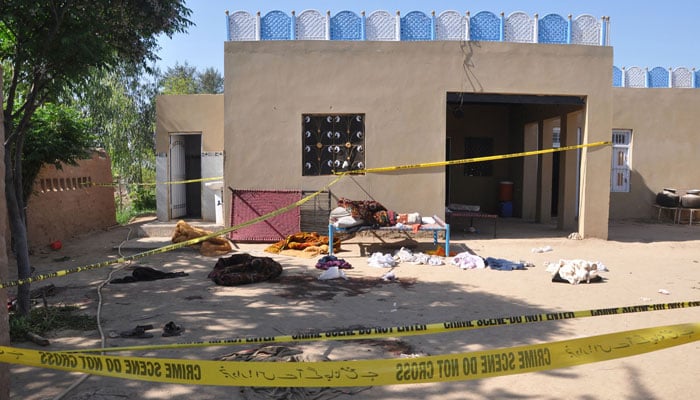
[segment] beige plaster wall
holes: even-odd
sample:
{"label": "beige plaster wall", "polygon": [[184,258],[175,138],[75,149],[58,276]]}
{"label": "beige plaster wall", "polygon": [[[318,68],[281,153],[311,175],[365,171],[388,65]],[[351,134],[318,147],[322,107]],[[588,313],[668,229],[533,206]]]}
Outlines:
{"label": "beige plaster wall", "polygon": [[613,88],[614,105],[613,122],[613,129],[632,129],[631,178],[631,191],[627,193],[611,193],[610,218],[614,219],[637,218],[645,218],[654,215],[651,205],[655,203],[655,195],[665,187],[673,187],[679,189],[700,189],[700,173],[697,165],[700,154],[700,90],[675,88],[642,89],[638,88]]}
{"label": "beige plaster wall", "polygon": [[196,95],[166,95],[158,96],[156,100],[156,153],[167,153],[169,149],[169,133],[202,133],[202,151],[207,152],[222,151],[224,147],[223,125],[224,96],[220,94],[198,94]]}
{"label": "beige plaster wall", "polygon": [[[301,177],[301,115],[305,113],[366,113],[366,163],[368,168],[445,160],[446,92],[457,92],[585,96],[587,101],[586,141],[609,140],[611,128],[611,86],[612,48],[592,46],[522,44],[493,42],[351,42],[329,41],[261,41],[257,42],[226,42],[225,47],[225,151],[227,155],[225,166],[226,186],[238,188],[319,189],[331,181],[331,177]],[[361,199],[372,198],[397,211],[417,211],[423,214],[444,215],[445,188],[444,167],[348,177],[331,188],[335,195]],[[607,238],[610,149],[598,149],[586,170],[588,175],[582,188],[586,211],[578,230],[585,235]]]}
{"label": "beige plaster wall", "polygon": [[91,159],[79,160],[77,166],[64,165],[60,170],[52,165],[44,166],[34,182],[34,190],[28,201],[27,210],[27,230],[30,246],[34,248],[44,247],[54,240],[66,241],[74,235],[110,227],[116,225],[115,201],[110,162],[109,156],[103,151],[93,152]]}

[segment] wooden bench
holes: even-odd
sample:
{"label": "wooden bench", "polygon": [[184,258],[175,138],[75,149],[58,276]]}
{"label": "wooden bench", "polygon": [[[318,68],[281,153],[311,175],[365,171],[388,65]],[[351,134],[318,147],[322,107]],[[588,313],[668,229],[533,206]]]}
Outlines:
{"label": "wooden bench", "polygon": [[700,209],[695,208],[677,207],[669,207],[663,206],[656,204],[652,204],[653,207],[658,210],[657,217],[657,221],[661,221],[662,211],[669,211],[673,213],[673,224],[681,224],[682,215],[684,211],[688,211],[689,226],[690,224],[692,226],[695,212],[700,211]]}
{"label": "wooden bench", "polygon": [[493,235],[495,239],[497,232],[497,225],[498,215],[474,211],[469,211],[451,210],[447,209],[446,212],[446,218],[449,223],[454,223],[455,218],[470,218],[470,227],[473,226],[474,219],[493,219],[494,224]]}
{"label": "wooden bench", "polygon": [[[328,229],[329,243],[333,243],[335,232],[346,233],[365,231],[374,231],[393,232],[412,233],[414,232],[413,227],[409,225],[405,225],[373,228],[368,226],[364,226],[352,228],[340,228],[336,227],[332,224],[329,224]],[[450,225],[438,218],[434,217],[436,221],[434,224],[423,224],[419,226],[419,231],[433,232],[433,244],[438,245],[438,236],[439,232],[444,232],[445,238],[445,254],[449,256],[450,242]],[[329,254],[333,256],[333,247],[332,244],[329,248]]]}

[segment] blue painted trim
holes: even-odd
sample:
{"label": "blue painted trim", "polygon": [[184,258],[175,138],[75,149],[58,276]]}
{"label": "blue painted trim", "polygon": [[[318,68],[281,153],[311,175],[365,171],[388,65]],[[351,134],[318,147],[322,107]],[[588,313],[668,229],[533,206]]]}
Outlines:
{"label": "blue painted trim", "polygon": [[296,20],[297,18],[294,12],[291,15],[290,32],[290,36],[291,40],[296,40]]}
{"label": "blue painted trim", "polygon": [[602,23],[602,39],[601,37],[602,43],[599,45],[603,46],[607,46],[607,23],[605,19],[606,18],[603,18]]}
{"label": "blue painted trim", "polygon": [[361,40],[366,40],[366,16],[363,11],[361,18]]}
{"label": "blue painted trim", "polygon": [[505,33],[505,15],[503,12],[500,17],[500,22],[499,37],[499,41],[503,42],[504,41]]}

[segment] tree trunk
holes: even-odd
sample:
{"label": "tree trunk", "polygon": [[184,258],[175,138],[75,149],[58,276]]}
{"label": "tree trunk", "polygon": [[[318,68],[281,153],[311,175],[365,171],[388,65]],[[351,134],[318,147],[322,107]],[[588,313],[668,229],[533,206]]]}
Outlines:
{"label": "tree trunk", "polygon": [[[30,267],[28,243],[26,227],[22,217],[23,203],[21,199],[21,194],[18,196],[12,172],[12,162],[7,148],[4,148],[5,172],[5,197],[7,204],[7,215],[9,220],[10,232],[12,239],[12,244],[17,263],[18,279],[25,279],[30,277]],[[21,315],[28,315],[30,308],[30,284],[25,284],[18,287],[17,294],[17,312]]]}
{"label": "tree trunk", "polygon": [[[5,232],[7,231],[7,211],[5,198],[0,195],[0,282],[4,282],[8,280],[9,273],[8,268],[6,242]],[[9,324],[7,308],[4,304],[0,304],[0,346],[10,346]],[[0,400],[6,400],[10,398],[10,381],[9,364],[4,363],[0,363]],[[0,138],[5,138],[4,130],[3,113],[0,112]],[[0,299],[5,303],[7,298],[7,290],[3,288],[0,291]],[[0,164],[0,177],[5,177],[4,165],[5,166],[4,162]],[[4,160],[4,146],[0,146],[0,158]],[[3,88],[2,75],[2,69],[0,66],[0,88]],[[0,183],[0,190],[4,192],[4,178]],[[0,104],[3,104],[2,97],[2,92],[0,89]]]}

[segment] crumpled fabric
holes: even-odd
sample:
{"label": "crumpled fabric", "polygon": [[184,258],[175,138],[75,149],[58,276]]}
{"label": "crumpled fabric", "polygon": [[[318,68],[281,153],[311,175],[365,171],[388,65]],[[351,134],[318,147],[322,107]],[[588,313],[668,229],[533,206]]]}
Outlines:
{"label": "crumpled fabric", "polygon": [[384,254],[379,252],[375,252],[368,259],[368,265],[373,267],[388,268],[393,267],[397,265],[397,261],[393,258],[391,254]]}
{"label": "crumpled fabric", "polygon": [[501,258],[487,257],[485,260],[487,266],[492,269],[497,270],[503,271],[522,270],[526,270],[525,264],[521,262],[515,262]]}
{"label": "crumpled fabric", "polygon": [[328,280],[341,278],[347,280],[348,278],[346,276],[344,271],[340,269],[336,266],[333,266],[323,271],[320,275],[318,279],[321,280]]}
{"label": "crumpled fabric", "polygon": [[[190,247],[198,248],[202,255],[211,257],[224,255],[233,251],[233,247],[228,239],[221,237],[212,237],[198,244],[193,245]],[[178,221],[171,237],[171,241],[174,243],[178,243],[187,241],[204,236],[210,235],[214,232],[191,226],[183,220]]]}
{"label": "crumpled fabric", "polygon": [[331,255],[326,255],[317,262],[315,266],[317,269],[326,270],[330,269],[331,267],[335,267],[339,269],[353,269],[352,265],[345,260],[344,259],[340,259],[335,256]]}
{"label": "crumpled fabric", "polygon": [[483,269],[487,267],[483,258],[477,255],[472,254],[468,252],[462,252],[453,257],[450,263],[459,266],[462,270],[469,269]]}
{"label": "crumpled fabric", "polygon": [[418,265],[432,265],[436,266],[445,264],[443,257],[436,255],[430,255],[422,252],[414,253],[409,249],[402,247],[401,249],[395,252],[393,258],[398,262],[405,262]]}
{"label": "crumpled fabric", "polygon": [[429,257],[427,265],[437,266],[445,264],[443,258],[439,256],[435,255],[433,255]]}
{"label": "crumpled fabric", "polygon": [[573,259],[571,260],[561,259],[556,263],[546,263],[546,271],[551,273],[553,277],[552,281],[557,282],[567,281],[571,284],[576,285],[585,281],[587,283],[602,281],[602,278],[599,274],[600,272],[609,271],[606,266],[598,261],[593,262],[580,259]]}
{"label": "crumpled fabric", "polygon": [[[285,238],[267,247],[264,251],[270,253],[279,254],[285,250],[304,250],[310,247],[316,247],[320,249],[320,253],[329,254],[329,237],[315,232],[298,232],[292,235],[289,235]],[[334,238],[333,245],[333,252],[340,252],[340,238]]]}
{"label": "crumpled fabric", "polygon": [[269,257],[258,257],[245,253],[238,253],[226,258],[219,258],[212,271],[208,274],[208,278],[219,285],[228,286],[232,286],[241,285],[265,281],[276,278],[282,274],[283,268],[281,264]]}
{"label": "crumpled fabric", "polygon": [[394,253],[394,258],[399,260],[397,261],[402,262],[414,262],[417,258],[415,254],[413,254],[411,250],[404,247],[402,247]]}

